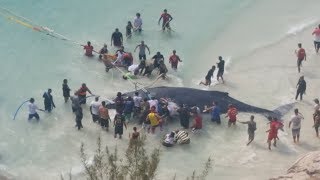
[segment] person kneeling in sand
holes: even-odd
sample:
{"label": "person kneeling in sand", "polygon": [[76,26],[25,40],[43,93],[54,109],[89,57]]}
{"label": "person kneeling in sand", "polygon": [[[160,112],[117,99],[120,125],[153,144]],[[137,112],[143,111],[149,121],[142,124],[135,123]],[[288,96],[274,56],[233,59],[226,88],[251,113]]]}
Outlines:
{"label": "person kneeling in sand", "polygon": [[177,130],[173,133],[175,133],[174,139],[174,143],[175,142],[179,144],[188,144],[190,143],[190,139],[189,134],[185,131],[181,130]]}
{"label": "person kneeling in sand", "polygon": [[172,147],[174,144],[174,136],[175,136],[174,132],[172,132],[170,133],[165,135],[164,139],[162,143],[162,145],[168,147]]}

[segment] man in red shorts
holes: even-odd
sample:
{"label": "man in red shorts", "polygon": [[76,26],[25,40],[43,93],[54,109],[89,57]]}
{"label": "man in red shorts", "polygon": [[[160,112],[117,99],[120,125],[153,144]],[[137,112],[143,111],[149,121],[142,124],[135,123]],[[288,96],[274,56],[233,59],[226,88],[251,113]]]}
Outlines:
{"label": "man in red shorts", "polygon": [[172,17],[170,14],[168,14],[166,9],[164,9],[164,13],[162,13],[158,21],[159,26],[160,24],[161,19],[163,19],[162,26],[162,30],[164,31],[166,27],[168,30],[171,30],[170,26],[169,22],[170,24],[170,20],[171,22],[173,18]]}
{"label": "man in red shorts", "polygon": [[178,55],[176,55],[176,50],[173,50],[173,55],[171,55],[169,59],[169,63],[170,63],[173,70],[177,70],[178,62],[182,62],[182,61]]}
{"label": "man in red shorts", "polygon": [[271,120],[270,125],[270,129],[266,131],[268,134],[268,139],[267,141],[269,150],[271,150],[271,141],[274,140],[273,146],[274,145],[276,148],[276,142],[277,138],[278,130],[279,125],[275,118],[268,117],[269,120]]}
{"label": "man in red shorts", "polygon": [[231,127],[232,123],[234,126],[236,123],[237,117],[236,117],[238,113],[236,107],[234,105],[230,104],[229,103],[227,114],[225,117],[225,118],[229,117],[228,126],[229,127]]}

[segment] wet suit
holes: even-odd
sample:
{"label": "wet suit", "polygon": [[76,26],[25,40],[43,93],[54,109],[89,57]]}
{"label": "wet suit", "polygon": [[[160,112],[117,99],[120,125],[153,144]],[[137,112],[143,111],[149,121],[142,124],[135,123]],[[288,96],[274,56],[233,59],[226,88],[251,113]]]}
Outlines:
{"label": "wet suit", "polygon": [[55,109],[55,104],[54,104],[52,95],[47,92],[46,91],[43,95],[44,101],[45,110],[49,112],[51,112],[54,107]]}
{"label": "wet suit", "polygon": [[306,81],[304,79],[300,79],[297,85],[298,88],[297,89],[296,95],[295,99],[297,100],[297,99],[300,94],[300,100],[302,100],[302,97],[306,90]]}

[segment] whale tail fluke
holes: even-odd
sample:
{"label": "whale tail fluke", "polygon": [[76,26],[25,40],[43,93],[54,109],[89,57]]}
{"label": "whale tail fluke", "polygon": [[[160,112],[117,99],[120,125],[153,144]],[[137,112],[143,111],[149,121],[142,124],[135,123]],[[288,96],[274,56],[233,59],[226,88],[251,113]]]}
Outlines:
{"label": "whale tail fluke", "polygon": [[288,103],[290,104],[286,104],[282,105],[279,107],[273,110],[272,112],[278,116],[281,117],[288,113],[294,106],[294,103]]}

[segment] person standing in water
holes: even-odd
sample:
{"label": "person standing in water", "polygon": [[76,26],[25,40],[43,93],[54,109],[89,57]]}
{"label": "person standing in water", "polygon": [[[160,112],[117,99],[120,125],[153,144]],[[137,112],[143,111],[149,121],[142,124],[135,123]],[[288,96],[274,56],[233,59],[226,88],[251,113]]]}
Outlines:
{"label": "person standing in water", "polygon": [[114,33],[112,34],[111,41],[111,46],[113,45],[117,47],[121,47],[123,44],[123,37],[121,31],[120,33],[118,28],[116,28]]}
{"label": "person standing in water", "polygon": [[238,112],[235,106],[231,104],[229,104],[227,114],[225,117],[225,118],[229,117],[228,126],[229,127],[231,127],[231,125],[236,125],[237,117]]}
{"label": "person standing in water", "polygon": [[[156,109],[156,107],[155,106],[151,106],[150,112],[147,116],[146,121],[147,123],[149,120],[151,128],[151,133],[154,134],[155,132],[156,127],[160,126],[159,125],[161,126],[161,117],[157,114]],[[148,129],[148,134],[150,131],[150,126]],[[159,128],[161,129],[161,127]]]}
{"label": "person standing in water", "polygon": [[302,65],[302,61],[305,60],[306,62],[306,54],[305,49],[302,48],[302,44],[300,43],[299,42],[298,47],[299,49],[295,51],[297,58],[297,64],[299,74],[300,72],[300,68]]}
{"label": "person standing in water", "polygon": [[137,131],[137,127],[133,127],[133,133],[129,133],[129,137],[131,140],[135,140],[139,139],[140,135],[141,134]]}
{"label": "person standing in water", "polygon": [[194,132],[198,130],[202,129],[202,118],[200,114],[199,115],[195,109],[192,113],[194,117],[193,125],[191,126],[192,132]]}
{"label": "person standing in water", "polygon": [[316,136],[319,137],[319,133],[320,121],[320,110],[318,109],[317,109],[314,114],[313,117],[314,123],[313,127],[315,128]]}
{"label": "person standing in water", "polygon": [[305,94],[306,90],[306,81],[304,80],[304,76],[301,76],[298,82],[296,88],[297,86],[297,90],[295,99],[296,101],[299,95],[300,95],[300,102],[303,98],[303,94]]}
{"label": "person standing in water", "polygon": [[73,96],[70,97],[70,98],[72,105],[72,112],[74,112],[75,113],[77,108],[81,105],[80,102],[79,95],[78,97],[77,92],[75,92]]}
{"label": "person standing in water", "polygon": [[81,87],[77,92],[77,96],[78,94],[80,104],[86,104],[86,93],[89,92],[92,96],[92,93],[88,87],[87,87],[85,83],[83,83]]}
{"label": "person standing in water", "polygon": [[89,41],[88,40],[87,45],[80,45],[84,47],[85,53],[86,56],[91,57],[93,56],[94,47],[92,45],[91,47],[91,42]]}
{"label": "person standing in water", "polygon": [[294,143],[299,143],[300,133],[301,124],[301,120],[304,119],[301,113],[299,113],[298,109],[295,109],[294,112],[294,114],[291,119],[289,123],[289,127],[290,129],[292,123],[292,134]]}
{"label": "person standing in water", "polygon": [[254,140],[256,128],[256,122],[254,121],[254,117],[252,114],[250,117],[250,121],[243,122],[239,121],[239,122],[243,124],[247,124],[248,126],[248,141],[247,146]]}
{"label": "person standing in water", "polygon": [[65,103],[68,102],[68,101],[70,97],[70,93],[71,89],[69,88],[67,79],[64,79],[63,82],[62,86],[63,94],[65,102]]}
{"label": "person standing in water", "polygon": [[133,110],[134,106],[134,102],[131,96],[129,96],[125,102],[124,105],[124,111],[123,111],[125,118],[127,122],[128,124],[131,119],[131,117]]}
{"label": "person standing in water", "polygon": [[155,61],[153,62],[154,68],[159,68],[160,62],[162,59],[164,62],[164,56],[159,52],[157,52],[156,55],[155,55],[151,58]]}
{"label": "person standing in water", "polygon": [[145,62],[146,58],[146,48],[148,51],[150,56],[150,50],[148,46],[143,42],[145,41],[141,41],[141,44],[137,45],[134,50],[135,53],[136,51],[136,49],[139,48],[139,59],[140,61],[144,60]]}
{"label": "person standing in water", "polygon": [[108,54],[107,44],[104,44],[103,48],[99,51],[99,59],[101,60],[103,55],[106,54]]}
{"label": "person standing in water", "polygon": [[221,110],[219,106],[218,107],[218,102],[213,102],[212,105],[212,107],[208,108],[206,105],[205,108],[203,111],[203,112],[207,112],[211,110],[211,120],[212,122],[216,122],[219,126],[221,123],[221,117],[220,119]]}
{"label": "person standing in water", "polygon": [[275,146],[273,147],[276,147],[276,143],[278,136],[277,137],[278,131],[278,127],[279,129],[278,123],[275,118],[269,117],[268,118],[270,122],[271,120],[270,125],[270,129],[266,131],[268,134],[268,139],[267,141],[268,145],[268,149],[271,150],[271,143],[272,139],[274,141],[273,145]]}
{"label": "person standing in water", "polygon": [[76,110],[75,112],[76,116],[76,126],[78,129],[79,131],[82,127],[83,128],[82,122],[83,116],[83,111],[81,106],[79,106]]}
{"label": "person standing in water", "polygon": [[102,101],[100,106],[99,107],[100,123],[100,124],[102,128],[106,128],[106,131],[110,130],[109,129],[109,121],[111,121],[110,118],[108,109],[107,109],[105,101]]}
{"label": "person standing in water", "polygon": [[140,115],[141,111],[141,107],[142,97],[139,96],[139,92],[137,91],[133,97],[134,105],[133,118],[138,117]]}
{"label": "person standing in water", "polygon": [[138,31],[140,34],[142,30],[142,24],[143,24],[142,20],[141,15],[140,13],[136,13],[136,17],[135,17],[133,25],[134,31]]}
{"label": "person standing in water", "polygon": [[122,114],[124,109],[124,100],[122,96],[122,94],[123,93],[119,92],[118,91],[117,96],[114,100],[116,108],[115,106],[115,108],[117,113]]}
{"label": "person standing in water", "polygon": [[49,90],[43,94],[44,102],[45,110],[50,113],[51,112],[54,107],[55,109],[55,104],[54,104],[52,95],[51,94],[52,90],[51,89],[47,89]]}
{"label": "person standing in water", "polygon": [[217,67],[213,66],[212,67],[208,72],[205,78],[205,82],[200,82],[199,85],[204,84],[202,85],[209,86],[211,85],[211,79],[213,76],[213,74],[216,68]]}
{"label": "person standing in water", "polygon": [[224,74],[225,62],[222,57],[223,56],[220,56],[218,57],[219,61],[217,64],[218,67],[217,80],[219,83],[219,78],[221,78],[222,82],[223,83],[224,83],[223,74]]}
{"label": "person standing in water", "polygon": [[114,118],[114,128],[115,126],[114,134],[114,138],[117,138],[117,135],[119,135],[119,139],[123,138],[122,137],[123,131],[123,125],[127,130],[127,126],[126,124],[124,115],[117,113]]}
{"label": "person standing in water", "polygon": [[29,114],[28,117],[29,122],[32,118],[36,118],[37,121],[41,120],[40,119],[39,114],[38,116],[37,110],[44,111],[44,110],[38,108],[36,104],[33,102],[35,102],[34,98],[30,98],[28,105]]}
{"label": "person standing in water", "polygon": [[173,55],[171,55],[169,59],[169,63],[171,64],[172,69],[176,71],[178,66],[178,62],[182,62],[182,61],[178,55],[176,55],[176,50],[173,50]]}
{"label": "person standing in water", "polygon": [[312,35],[314,35],[314,45],[316,53],[318,53],[320,48],[320,23],[317,28],[312,32]]}
{"label": "person standing in water", "polygon": [[172,20],[173,19],[171,15],[167,13],[167,9],[164,9],[164,11],[161,15],[158,21],[159,26],[160,24],[161,19],[163,20],[162,23],[162,28],[163,32],[166,28],[169,30],[171,30],[170,24],[169,24]]}
{"label": "person standing in water", "polygon": [[184,103],[177,111],[179,115],[180,123],[180,124],[184,129],[188,129],[189,128],[189,124],[190,114],[188,109],[186,105]]}
{"label": "person standing in water", "polygon": [[319,100],[317,97],[315,100],[314,98],[314,104],[315,102],[314,108],[314,112],[315,112],[320,109],[320,105]]}
{"label": "person standing in water", "polygon": [[126,28],[126,36],[127,38],[131,38],[132,34],[133,25],[132,25],[131,21],[128,21]]}
{"label": "person standing in water", "polygon": [[99,122],[100,119],[99,114],[99,109],[100,105],[99,98],[98,96],[94,98],[96,99],[95,100],[91,102],[90,107],[90,112],[92,116],[92,119],[94,123]]}

